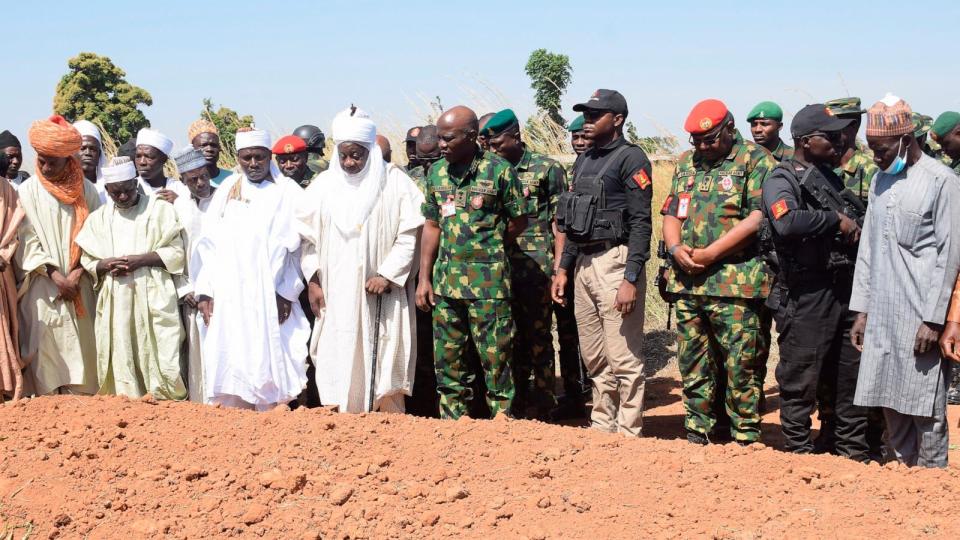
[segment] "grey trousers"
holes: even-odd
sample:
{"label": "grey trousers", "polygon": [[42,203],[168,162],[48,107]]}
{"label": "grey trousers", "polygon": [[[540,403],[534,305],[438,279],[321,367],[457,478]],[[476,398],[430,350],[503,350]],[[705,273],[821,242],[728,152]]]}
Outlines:
{"label": "grey trousers", "polygon": [[882,408],[886,424],[886,432],[887,443],[898,461],[908,466],[934,467],[945,468],[948,462],[949,436],[945,407],[935,407],[934,417],[923,417],[902,414],[892,409]]}

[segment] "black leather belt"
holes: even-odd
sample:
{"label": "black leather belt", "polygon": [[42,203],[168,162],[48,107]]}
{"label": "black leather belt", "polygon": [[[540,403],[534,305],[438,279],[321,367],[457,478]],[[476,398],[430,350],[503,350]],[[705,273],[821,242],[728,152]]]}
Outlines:
{"label": "black leather belt", "polygon": [[579,253],[586,255],[592,255],[598,253],[607,251],[615,247],[622,245],[622,243],[608,242],[600,242],[596,243],[586,244],[579,245]]}

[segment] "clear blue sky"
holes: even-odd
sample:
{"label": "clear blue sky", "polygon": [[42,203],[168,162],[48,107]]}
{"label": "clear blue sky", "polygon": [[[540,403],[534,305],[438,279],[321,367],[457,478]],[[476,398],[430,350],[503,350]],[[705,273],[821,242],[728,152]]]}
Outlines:
{"label": "clear blue sky", "polygon": [[758,100],[778,101],[789,116],[807,103],[849,95],[860,95],[868,106],[889,90],[905,98],[916,110],[934,116],[947,109],[960,109],[955,56],[947,56],[955,43],[960,4],[946,1],[704,2],[677,0],[652,3],[633,1],[532,1],[444,2],[298,1],[277,2],[168,0],[161,2],[8,2],[2,7],[4,38],[1,128],[9,128],[27,144],[25,133],[32,120],[50,114],[55,85],[66,70],[66,59],[84,50],[106,55],[127,72],[129,81],[150,91],[155,103],[144,110],[151,122],[181,145],[186,144],[186,128],[197,116],[204,96],[257,119],[258,125],[276,132],[290,130],[302,123],[315,123],[327,133],[333,114],[352,103],[368,110],[380,124],[393,132],[420,122],[418,112],[426,110],[426,100],[439,95],[445,107],[460,103],[479,107],[512,106],[522,118],[535,108],[524,68],[529,52],[540,47],[570,55],[574,78],[564,99],[565,111],[599,87],[618,89],[628,98],[631,119],[642,134],[655,134],[658,125],[683,138],[682,122],[693,103],[708,96],[725,100],[744,129],[743,116]]}

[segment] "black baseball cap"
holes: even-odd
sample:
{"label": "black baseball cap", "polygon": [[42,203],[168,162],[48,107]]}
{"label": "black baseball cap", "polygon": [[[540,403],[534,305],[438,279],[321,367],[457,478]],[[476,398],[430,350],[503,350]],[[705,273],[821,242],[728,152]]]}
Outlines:
{"label": "black baseball cap", "polygon": [[842,130],[852,123],[854,119],[846,118],[840,118],[836,116],[829,110],[825,104],[820,103],[808,105],[801,109],[792,119],[790,128],[792,137],[798,139],[815,132],[834,132]]}
{"label": "black baseball cap", "polygon": [[577,104],[572,107],[575,112],[581,112],[585,110],[594,110],[609,111],[615,114],[622,114],[625,118],[628,113],[627,103],[623,95],[617,91],[606,89],[597,89],[586,102]]}

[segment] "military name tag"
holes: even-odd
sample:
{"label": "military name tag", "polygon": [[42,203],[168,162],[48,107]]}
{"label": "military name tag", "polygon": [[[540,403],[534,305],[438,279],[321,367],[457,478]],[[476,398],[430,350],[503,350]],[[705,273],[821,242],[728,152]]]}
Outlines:
{"label": "military name tag", "polygon": [[691,200],[691,195],[688,193],[683,193],[678,196],[677,218],[682,220],[687,218],[689,211],[689,207]]}
{"label": "military name tag", "polygon": [[448,200],[441,205],[441,217],[450,217],[456,214],[456,206],[453,195],[449,195]]}

